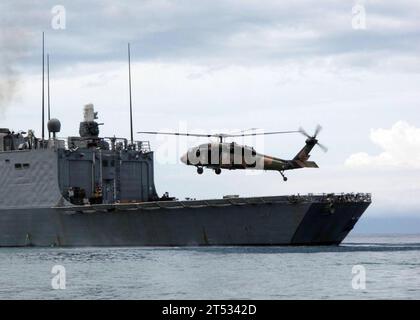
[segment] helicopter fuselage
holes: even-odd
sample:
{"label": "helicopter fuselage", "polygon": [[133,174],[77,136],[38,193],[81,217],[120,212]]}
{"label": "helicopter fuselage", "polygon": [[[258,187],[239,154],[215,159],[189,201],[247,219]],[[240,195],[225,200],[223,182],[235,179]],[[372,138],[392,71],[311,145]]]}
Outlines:
{"label": "helicopter fuselage", "polygon": [[213,169],[227,169],[231,170],[240,169],[275,170],[280,171],[286,170],[290,167],[290,163],[286,160],[266,155],[259,153],[252,147],[241,145],[234,142],[230,143],[222,142],[224,143],[206,143],[189,149],[181,158],[181,160],[184,164],[191,165],[198,167],[205,167]]}
{"label": "helicopter fuselage", "polygon": [[312,161],[308,161],[310,155],[309,153],[318,142],[314,137],[310,137],[305,142],[304,146],[291,161],[259,153],[252,147],[241,145],[234,142],[228,143],[224,142],[214,143],[207,143],[191,148],[181,157],[181,161],[187,165],[196,166],[199,174],[203,174],[203,168],[213,169],[216,174],[220,174],[222,169],[234,170],[239,169],[270,170],[280,172],[284,181],[287,181],[283,171],[304,168],[318,168],[318,165]]}
{"label": "helicopter fuselage", "polygon": [[[209,142],[189,149],[180,159],[184,164],[197,167],[197,172],[202,175],[204,167],[209,168],[214,170],[216,174],[220,174],[222,169],[226,169],[230,170],[241,169],[272,170],[279,171],[283,177],[284,181],[288,180],[284,175],[283,171],[303,168],[307,167],[312,168],[318,168],[317,164],[312,161],[308,161],[311,151],[316,144],[323,150],[326,151],[326,147],[320,144],[316,138],[322,127],[318,125],[312,137],[301,128],[297,131],[280,131],[260,133],[240,134],[197,134],[169,132],[159,132],[143,131],[137,133],[152,134],[160,134],[181,136],[212,137],[217,137],[221,142]],[[304,147],[300,150],[292,160],[285,160],[259,153],[252,147],[238,144],[234,142],[229,143],[222,141],[226,138],[231,138],[249,136],[277,134],[293,133],[298,131],[307,137]]]}

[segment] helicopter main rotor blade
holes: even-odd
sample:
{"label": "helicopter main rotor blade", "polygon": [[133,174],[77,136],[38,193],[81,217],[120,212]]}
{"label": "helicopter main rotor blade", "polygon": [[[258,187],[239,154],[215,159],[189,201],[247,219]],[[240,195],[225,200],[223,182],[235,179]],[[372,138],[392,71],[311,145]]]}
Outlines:
{"label": "helicopter main rotor blade", "polygon": [[254,131],[260,129],[258,128],[250,128],[248,129],[240,130],[230,133],[231,134],[240,134],[244,133],[248,131]]}
{"label": "helicopter main rotor blade", "polygon": [[258,133],[240,134],[229,134],[223,136],[225,137],[239,137],[248,136],[265,135],[283,134],[293,133],[297,133],[300,131],[279,131],[275,132],[270,132]]}
{"label": "helicopter main rotor blade", "polygon": [[186,136],[205,137],[220,137],[220,135],[202,134],[195,134],[185,133],[167,132],[157,132],[145,131],[136,132],[139,134],[154,134],[159,135],[157,134],[167,135]]}
{"label": "helicopter main rotor blade", "polygon": [[222,133],[216,134],[199,134],[187,133],[165,132],[157,132],[145,131],[136,132],[139,134],[158,134],[169,135],[186,136],[207,137],[227,138],[228,137],[238,137],[249,136],[264,135],[281,134],[296,133],[300,131],[282,131],[270,132],[260,133],[238,134],[226,134]]}

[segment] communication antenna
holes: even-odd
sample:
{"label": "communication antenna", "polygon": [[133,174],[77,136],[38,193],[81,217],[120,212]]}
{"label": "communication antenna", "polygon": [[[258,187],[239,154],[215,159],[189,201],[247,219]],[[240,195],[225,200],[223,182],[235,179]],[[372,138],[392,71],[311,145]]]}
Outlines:
{"label": "communication antenna", "polygon": [[44,98],[45,93],[44,92],[44,63],[45,58],[44,49],[45,46],[44,41],[44,32],[42,32],[42,140],[44,143],[44,130],[45,126],[44,119],[45,116],[44,111],[44,107],[45,103]]}
{"label": "communication antenna", "polygon": [[[48,113],[48,122],[51,118],[50,109],[50,85],[49,68],[49,54],[47,54],[47,105]],[[51,138],[51,134],[49,131],[49,138]]]}
{"label": "communication antenna", "polygon": [[48,116],[48,120],[52,119],[51,118],[50,109],[50,84],[49,67],[49,54],[47,54],[47,100]]}
{"label": "communication antenna", "polygon": [[130,43],[128,43],[128,67],[129,75],[128,73],[129,79],[129,95],[130,113],[130,127],[131,141],[132,146],[133,144],[133,129],[132,110],[132,99],[131,80],[131,66],[130,47]]}

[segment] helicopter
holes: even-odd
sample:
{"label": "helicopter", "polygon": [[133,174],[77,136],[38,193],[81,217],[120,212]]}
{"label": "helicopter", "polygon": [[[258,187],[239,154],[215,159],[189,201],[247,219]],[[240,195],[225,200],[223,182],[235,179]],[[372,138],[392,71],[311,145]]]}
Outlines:
{"label": "helicopter", "polygon": [[[296,131],[279,131],[260,133],[222,134],[202,134],[186,133],[141,131],[136,133],[143,134],[187,136],[214,138],[219,138],[219,142],[210,142],[191,148],[184,154],[180,158],[181,162],[187,165],[196,166],[198,174],[202,174],[205,168],[212,169],[218,176],[222,171],[222,169],[232,170],[241,169],[268,170],[279,171],[284,181],[288,180],[283,171],[305,168],[318,168],[318,165],[313,161],[308,161],[312,149],[317,144],[325,153],[328,149],[317,141],[317,136],[323,127],[318,124],[313,135],[309,135],[304,129],[300,128]],[[248,136],[265,135],[288,134],[291,133],[301,133],[307,138],[304,146],[296,155],[293,159],[287,160],[259,153],[252,147],[237,144],[236,142],[225,142],[225,138],[235,138]]]}

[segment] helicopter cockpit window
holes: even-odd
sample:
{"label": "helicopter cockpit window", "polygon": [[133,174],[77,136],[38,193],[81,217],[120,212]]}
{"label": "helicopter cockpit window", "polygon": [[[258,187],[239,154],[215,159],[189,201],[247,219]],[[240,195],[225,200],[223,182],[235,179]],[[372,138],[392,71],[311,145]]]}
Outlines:
{"label": "helicopter cockpit window", "polygon": [[197,149],[196,152],[196,157],[200,157],[201,151],[200,153],[200,149]]}

